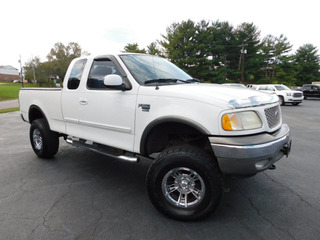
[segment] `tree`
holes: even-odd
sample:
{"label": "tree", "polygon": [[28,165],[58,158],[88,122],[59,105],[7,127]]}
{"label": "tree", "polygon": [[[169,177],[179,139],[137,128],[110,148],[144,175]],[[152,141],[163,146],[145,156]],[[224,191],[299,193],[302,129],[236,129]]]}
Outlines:
{"label": "tree", "polygon": [[260,32],[257,28],[253,23],[243,23],[237,27],[234,32],[236,41],[235,42],[237,48],[238,54],[238,58],[232,59],[231,67],[234,69],[238,68],[240,75],[238,75],[239,81],[243,83],[253,83],[262,76],[260,70],[263,63],[262,59],[258,53],[260,49],[261,45],[260,40]]}
{"label": "tree", "polygon": [[36,57],[28,62],[24,68],[25,70],[26,79],[33,79],[33,69],[35,72],[35,76],[37,81],[41,86],[45,84],[49,85],[53,83],[49,80],[52,78],[60,79],[63,80],[68,67],[72,60],[77,57],[81,57],[81,53],[88,55],[88,52],[83,52],[79,44],[74,42],[70,42],[67,46],[62,43],[56,43],[47,56],[47,62],[41,62],[39,57]]}
{"label": "tree", "polygon": [[152,42],[151,44],[147,46],[147,53],[151,55],[155,55],[159,56],[163,55],[161,53],[161,51],[158,47],[158,46],[157,42]]}
{"label": "tree", "polygon": [[37,83],[39,83],[40,87],[45,86],[50,86],[52,83],[50,81],[51,70],[52,66],[50,62],[41,62],[39,57],[35,57],[27,62],[24,68],[25,72],[25,78],[29,80],[36,80]]}
{"label": "tree", "polygon": [[[228,82],[240,82],[245,84],[266,83],[284,83],[291,86],[300,83],[314,81],[319,78],[319,57],[317,53],[312,51],[312,46],[309,50],[304,48],[299,50],[295,56],[290,55],[292,46],[286,37],[281,34],[278,38],[268,34],[261,42],[260,36],[260,32],[256,26],[252,23],[243,23],[235,28],[228,23],[219,21],[211,22],[203,20],[197,23],[189,19],[189,20],[171,24],[166,30],[166,34],[161,35],[162,39],[152,43],[147,48],[147,53],[158,55],[161,53],[172,62],[191,75],[207,82],[219,83]],[[128,44],[125,49],[130,52],[141,52],[137,44]],[[309,51],[310,55],[315,54],[314,59],[304,59],[304,51]],[[157,42],[161,47],[161,52],[157,46]],[[308,73],[306,69],[310,69],[312,73]]]}
{"label": "tree", "polygon": [[146,53],[146,50],[144,49],[140,49],[137,43],[132,43],[134,44],[128,44],[124,47],[124,51],[126,52],[133,53]]}
{"label": "tree", "polygon": [[212,25],[208,27],[207,31],[208,33],[208,37],[207,41],[209,54],[212,61],[212,76],[209,75],[211,82],[215,82],[222,83],[228,81],[237,82],[236,78],[233,76],[237,73],[237,69],[232,69],[231,61],[235,58],[237,58],[236,54],[234,30],[232,26],[227,22],[221,22],[217,21],[212,23]]}
{"label": "tree", "polygon": [[197,28],[195,23],[191,20],[187,20],[180,23],[174,23],[166,29],[166,35],[162,35],[163,39],[159,44],[163,47],[165,56],[178,66],[189,73],[195,77],[198,77],[197,72],[197,56],[199,53],[196,47],[195,49],[197,39],[196,41]]}
{"label": "tree", "polygon": [[296,84],[301,85],[311,83],[316,81],[320,81],[320,67],[319,62],[320,64],[320,59],[317,48],[311,44],[306,44],[302,46],[296,51],[294,58],[295,63],[297,66],[297,72],[296,76],[297,80]]}
{"label": "tree", "polygon": [[[261,52],[264,57],[264,65],[265,63],[264,69],[266,81],[268,83],[276,83],[274,82],[281,79],[277,79],[277,72],[283,72],[282,66],[288,69],[290,63],[288,53],[292,50],[292,46],[284,35],[281,34],[278,38],[271,35],[266,36],[262,41]],[[282,74],[282,78],[285,76]]]}
{"label": "tree", "polygon": [[47,56],[48,62],[54,63],[50,65],[52,66],[51,73],[52,75],[57,76],[61,79],[63,79],[69,65],[74,58],[79,57],[81,56],[82,50],[79,44],[74,42],[70,42],[66,47],[62,42],[57,42],[54,46],[50,51],[50,52]]}

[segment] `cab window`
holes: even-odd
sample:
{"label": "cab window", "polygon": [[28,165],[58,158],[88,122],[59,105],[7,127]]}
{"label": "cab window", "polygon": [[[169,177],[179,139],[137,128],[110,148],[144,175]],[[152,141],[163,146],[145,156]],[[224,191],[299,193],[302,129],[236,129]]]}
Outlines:
{"label": "cab window", "polygon": [[85,65],[87,61],[87,59],[81,59],[77,61],[76,61],[72,69],[68,79],[67,88],[71,90],[74,90],[78,88],[79,86],[82,75]]}
{"label": "cab window", "polygon": [[87,82],[87,88],[89,89],[100,90],[107,89],[107,88],[104,84],[104,77],[111,74],[116,74],[120,76],[122,76],[121,75],[115,64],[110,60],[108,59],[99,60],[101,59],[94,61],[90,70],[90,71]]}

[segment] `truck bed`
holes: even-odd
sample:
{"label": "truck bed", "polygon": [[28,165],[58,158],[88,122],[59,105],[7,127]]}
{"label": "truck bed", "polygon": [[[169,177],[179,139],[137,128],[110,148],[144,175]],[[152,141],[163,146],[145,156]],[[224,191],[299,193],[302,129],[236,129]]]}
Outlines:
{"label": "truck bed", "polygon": [[28,117],[29,110],[32,106],[36,106],[41,109],[41,110],[45,116],[51,116],[47,118],[51,130],[58,132],[65,132],[65,124],[63,121],[63,117],[61,107],[61,88],[22,88],[19,93],[19,101],[20,109],[22,116],[25,120],[29,122],[29,115]]}

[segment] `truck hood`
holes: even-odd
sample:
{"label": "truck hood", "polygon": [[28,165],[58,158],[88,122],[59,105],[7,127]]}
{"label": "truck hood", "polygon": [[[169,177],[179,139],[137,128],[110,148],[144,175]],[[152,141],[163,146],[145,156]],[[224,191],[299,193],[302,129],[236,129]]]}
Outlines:
{"label": "truck hood", "polygon": [[[223,107],[233,108],[241,108],[264,105],[274,103],[279,101],[277,95],[273,94],[268,94],[255,90],[237,87],[220,85],[218,84],[210,84],[196,83],[194,84],[160,85],[158,90],[155,89],[155,87],[144,87],[140,94],[150,94],[165,97],[184,98],[191,99],[195,101],[199,101],[219,106],[224,105]],[[148,93],[151,89],[152,93]]]}

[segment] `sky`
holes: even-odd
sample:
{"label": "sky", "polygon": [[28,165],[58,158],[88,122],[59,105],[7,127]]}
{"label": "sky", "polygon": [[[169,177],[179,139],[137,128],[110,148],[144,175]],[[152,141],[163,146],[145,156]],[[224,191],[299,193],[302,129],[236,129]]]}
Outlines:
{"label": "sky", "polygon": [[146,48],[151,42],[162,39],[161,35],[166,33],[166,28],[175,22],[185,21],[189,19],[198,22],[202,20],[213,21],[226,21],[235,27],[244,22],[253,23],[261,33],[260,38],[262,39],[269,34],[276,36],[284,35],[293,46],[293,52],[303,45],[309,43],[313,44],[320,51],[320,19],[319,8],[320,4],[318,0],[306,0],[302,1],[286,0],[270,0],[266,1],[248,0],[199,0],[195,1],[185,0],[163,0],[159,1],[145,0],[92,0],[88,1],[78,0],[56,0],[52,1],[38,0],[11,0],[0,3],[0,65],[10,65],[16,68],[21,68],[18,61],[21,55],[22,65],[33,57],[38,56],[42,61],[46,61],[46,56],[55,43],[60,42],[66,45],[70,42],[77,42],[83,50],[95,54],[101,54],[118,52],[122,51],[125,45],[129,43],[138,43],[140,48]]}

